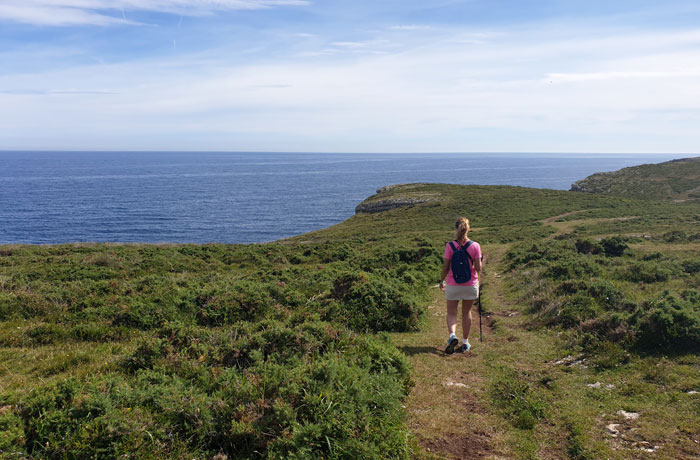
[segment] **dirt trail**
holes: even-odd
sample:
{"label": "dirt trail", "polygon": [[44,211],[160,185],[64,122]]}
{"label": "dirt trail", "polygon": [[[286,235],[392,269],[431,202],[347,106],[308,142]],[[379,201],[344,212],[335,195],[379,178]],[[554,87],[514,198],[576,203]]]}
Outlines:
{"label": "dirt trail", "polygon": [[585,210],[580,210],[569,212],[555,216],[550,217],[542,220],[540,220],[540,222],[548,225],[552,225],[554,223],[558,220],[569,216],[579,214],[587,211],[591,211],[588,209],[583,209]]}
{"label": "dirt trail", "polygon": [[[502,429],[503,419],[493,411],[488,401],[487,389],[489,381],[488,353],[516,339],[509,332],[510,325],[501,323],[503,319],[515,317],[519,313],[506,303],[500,275],[501,260],[506,247],[489,245],[489,262],[482,278],[482,299],[486,313],[483,317],[484,342],[479,341],[479,316],[474,306],[470,341],[473,350],[464,354],[444,355],[447,336],[444,293],[435,288],[433,302],[428,308],[428,324],[421,332],[394,335],[395,344],[408,355],[414,368],[413,374],[415,385],[406,403],[410,426],[423,448],[436,458],[457,459],[501,459],[510,458]],[[458,337],[462,338],[461,317],[457,332]]]}
{"label": "dirt trail", "polygon": [[[489,402],[488,389],[493,376],[494,367],[502,364],[513,365],[529,355],[529,350],[521,344],[537,339],[524,326],[520,308],[509,300],[504,289],[502,274],[505,267],[504,257],[509,245],[489,245],[484,248],[487,261],[482,275],[483,327],[483,343],[479,339],[479,318],[476,305],[473,310],[473,318],[470,339],[472,350],[465,354],[444,355],[447,336],[444,292],[435,287],[432,304],[428,308],[428,324],[418,333],[393,334],[395,344],[408,355],[412,363],[415,386],[406,402],[410,427],[430,459],[484,459],[501,460],[519,457],[510,426]],[[551,441],[542,442],[537,457],[547,459],[568,458],[561,446],[561,437],[553,426],[550,433]],[[556,223],[557,219],[585,211],[576,211],[545,219],[541,222],[555,227],[558,233],[562,231]],[[457,335],[462,337],[460,312]],[[525,361],[539,358],[527,357]]]}
{"label": "dirt trail", "polygon": [[[635,460],[639,458],[700,458],[691,456],[666,457],[661,450],[655,453],[639,449],[642,443],[622,445],[605,429],[610,426],[625,426],[619,419],[619,409],[631,410],[638,406],[634,399],[613,388],[635,389],[640,376],[601,374],[578,360],[567,364],[562,359],[569,359],[566,343],[545,330],[531,327],[531,320],[504,281],[503,273],[507,264],[505,256],[510,245],[484,245],[487,260],[482,279],[482,299],[484,306],[484,341],[480,343],[478,315],[474,308],[470,339],[473,349],[465,354],[444,355],[447,336],[444,293],[435,288],[425,327],[417,333],[392,334],[394,343],[408,355],[413,367],[414,388],[405,403],[409,426],[424,450],[419,458],[423,460],[454,459],[567,459],[582,446],[594,453],[587,458],[613,458],[617,460]],[[531,430],[522,430],[495,407],[488,393],[494,382],[502,382],[504,370],[524,377],[550,406],[550,412]],[[563,217],[584,212],[576,211],[544,219],[540,222],[555,228],[557,235],[570,231],[573,226],[599,219],[556,222]],[[643,446],[664,444],[667,434],[655,432],[653,427],[643,427],[646,431]],[[588,431],[574,431],[579,420],[594,421],[582,424]],[[462,338],[460,323],[456,334]],[[606,389],[596,393],[603,383]]]}

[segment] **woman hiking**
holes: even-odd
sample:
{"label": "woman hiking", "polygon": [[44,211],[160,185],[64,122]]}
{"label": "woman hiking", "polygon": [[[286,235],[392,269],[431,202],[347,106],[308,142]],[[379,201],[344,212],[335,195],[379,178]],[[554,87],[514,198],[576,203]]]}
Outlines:
{"label": "woman hiking", "polygon": [[[482,257],[480,244],[469,239],[468,234],[470,228],[468,218],[461,217],[456,220],[456,240],[447,243],[444,252],[444,263],[441,275],[440,289],[445,292],[447,311],[447,324],[449,336],[445,354],[468,351],[471,346],[468,340],[472,320],[471,309],[479,294],[479,280],[478,275],[482,267]],[[458,306],[461,299],[462,303],[462,327],[464,336],[461,347],[457,348],[459,341],[456,334]]]}

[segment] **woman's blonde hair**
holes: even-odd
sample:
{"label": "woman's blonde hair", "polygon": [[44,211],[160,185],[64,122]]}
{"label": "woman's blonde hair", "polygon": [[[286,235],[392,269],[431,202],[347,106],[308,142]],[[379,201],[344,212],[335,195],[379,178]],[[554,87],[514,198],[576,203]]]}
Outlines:
{"label": "woman's blonde hair", "polygon": [[455,223],[456,231],[456,241],[462,241],[467,239],[467,235],[469,231],[470,227],[468,218],[463,217],[459,217]]}

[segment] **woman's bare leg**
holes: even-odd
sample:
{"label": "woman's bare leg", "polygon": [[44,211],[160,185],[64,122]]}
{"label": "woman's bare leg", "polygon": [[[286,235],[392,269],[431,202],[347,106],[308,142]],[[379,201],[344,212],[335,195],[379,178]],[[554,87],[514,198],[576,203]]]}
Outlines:
{"label": "woman's bare leg", "polygon": [[473,300],[462,300],[462,325],[463,329],[464,339],[468,339],[471,327],[472,321],[472,315],[471,313],[472,307],[475,301]]}
{"label": "woman's bare leg", "polygon": [[456,332],[457,320],[457,316],[459,300],[446,300],[447,308],[447,325],[449,334],[455,334]]}

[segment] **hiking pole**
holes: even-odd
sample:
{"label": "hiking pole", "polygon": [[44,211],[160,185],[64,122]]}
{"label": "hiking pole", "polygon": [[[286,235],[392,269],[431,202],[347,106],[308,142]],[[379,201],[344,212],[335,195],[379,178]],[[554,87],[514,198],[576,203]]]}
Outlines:
{"label": "hiking pole", "polygon": [[[483,288],[483,286],[479,286],[478,303],[479,325],[480,338],[480,342],[483,342],[482,321],[482,306],[481,295]],[[484,260],[483,253],[481,257],[481,261],[483,264],[483,258]]]}
{"label": "hiking pole", "polygon": [[482,309],[481,296],[482,286],[479,286],[478,305],[479,321],[480,341],[481,342],[483,342],[482,321]]}

